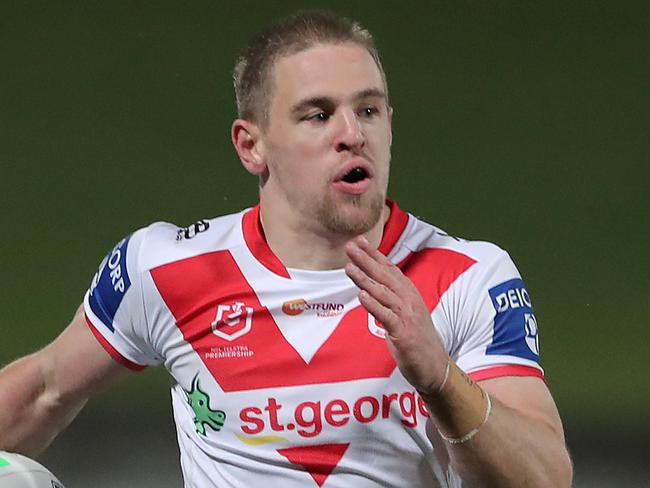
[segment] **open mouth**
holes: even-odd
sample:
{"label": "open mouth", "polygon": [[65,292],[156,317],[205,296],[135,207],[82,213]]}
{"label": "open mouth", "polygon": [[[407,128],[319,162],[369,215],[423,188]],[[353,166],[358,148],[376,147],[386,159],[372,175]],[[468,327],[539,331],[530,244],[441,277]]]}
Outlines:
{"label": "open mouth", "polygon": [[351,162],[347,167],[343,168],[334,182],[335,187],[345,193],[358,195],[366,192],[370,186],[374,175],[371,166],[363,162]]}
{"label": "open mouth", "polygon": [[341,181],[352,184],[363,180],[369,177],[367,170],[361,167],[355,167],[342,176]]}

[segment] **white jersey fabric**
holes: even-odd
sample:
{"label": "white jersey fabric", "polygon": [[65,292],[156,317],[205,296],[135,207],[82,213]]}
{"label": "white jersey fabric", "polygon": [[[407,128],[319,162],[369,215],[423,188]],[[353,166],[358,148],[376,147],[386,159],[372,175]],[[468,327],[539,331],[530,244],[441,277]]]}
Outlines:
{"label": "white jersey fabric", "polygon": [[[162,363],[173,378],[172,400],[186,488],[271,486],[340,488],[460,486],[460,481],[451,471],[443,446],[432,446],[425,433],[426,409],[413,387],[404,380],[387,348],[382,326],[358,303],[358,289],[342,270],[312,271],[285,268],[265,242],[259,219],[259,207],[181,228],[158,222],[121,240],[104,259],[83,301],[88,324],[99,341],[116,360],[134,370]],[[507,375],[544,376],[538,362],[537,327],[529,296],[519,274],[507,253],[490,243],[459,240],[405,212],[390,201],[391,211],[379,249],[415,283],[425,300],[446,349],[459,366],[476,380]]]}

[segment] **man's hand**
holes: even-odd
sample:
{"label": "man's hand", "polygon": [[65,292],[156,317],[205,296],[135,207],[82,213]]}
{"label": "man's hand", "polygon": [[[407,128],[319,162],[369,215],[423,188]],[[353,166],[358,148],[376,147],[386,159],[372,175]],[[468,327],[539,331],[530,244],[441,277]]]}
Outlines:
{"label": "man's hand", "polygon": [[[440,340],[423,299],[413,282],[377,250],[371,247],[365,238],[357,237],[345,246],[351,262],[346,265],[346,272],[360,289],[359,301],[385,328],[388,347],[404,377],[420,392],[430,412],[427,434],[434,445],[442,442],[438,432],[442,432],[456,442],[445,444],[454,468],[468,486],[522,487],[570,486],[572,474],[571,462],[565,447],[561,422],[552,398],[544,383],[537,378],[502,377],[476,384],[451,361]],[[490,409],[486,391],[490,396],[494,410]],[[448,378],[445,373],[448,363],[450,367]]]}
{"label": "man's hand", "polygon": [[360,236],[346,244],[346,252],[351,261],[345,268],[347,274],[361,290],[359,297],[361,303],[385,328],[388,347],[404,377],[419,391],[429,394],[437,392],[444,379],[448,356],[441,343],[423,299],[413,282],[380,252],[369,244],[365,237]]}

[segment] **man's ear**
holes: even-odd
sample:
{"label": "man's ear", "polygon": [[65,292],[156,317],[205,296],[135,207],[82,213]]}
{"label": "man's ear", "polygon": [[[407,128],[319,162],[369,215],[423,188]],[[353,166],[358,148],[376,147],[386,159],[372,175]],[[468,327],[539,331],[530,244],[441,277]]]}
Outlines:
{"label": "man's ear", "polygon": [[237,119],[232,123],[231,134],[231,140],[245,169],[250,173],[257,176],[263,176],[267,171],[267,167],[263,153],[263,143],[260,137],[260,130],[256,124],[250,121],[242,119]]}
{"label": "man's ear", "polygon": [[394,111],[392,106],[388,106],[388,115],[389,129],[390,133],[389,136],[389,146],[392,146],[392,122]]}

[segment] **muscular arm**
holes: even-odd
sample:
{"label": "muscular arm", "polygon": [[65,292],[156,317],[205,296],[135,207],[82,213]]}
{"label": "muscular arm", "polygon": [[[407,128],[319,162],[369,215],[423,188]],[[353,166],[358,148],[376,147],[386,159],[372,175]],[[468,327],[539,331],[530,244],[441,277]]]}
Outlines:
{"label": "muscular arm", "polygon": [[[544,383],[540,379],[508,377],[483,381],[480,385],[472,381],[451,361],[438,336],[428,311],[415,285],[394,265],[363,238],[358,238],[348,244],[347,251],[350,261],[345,271],[361,290],[359,298],[363,306],[384,325],[387,333],[387,345],[404,377],[420,392],[431,414],[427,427],[428,436],[436,448],[446,450],[454,469],[468,486],[505,488],[510,487],[567,487],[571,486],[572,470],[557,409]],[[457,443],[445,441],[439,432],[452,439],[464,439]],[[465,435],[478,428],[478,433],[464,440]],[[490,400],[492,406],[489,418],[485,421]],[[448,377],[445,371],[448,363],[450,367]]]}
{"label": "muscular arm", "polygon": [[0,449],[20,452],[30,455],[36,455],[47,447],[59,432],[69,425],[83,407],[91,394],[102,389],[127,374],[129,370],[114,361],[97,342],[85,322],[83,311],[80,306],[68,327],[49,345],[37,352],[19,359],[0,370]]}
{"label": "muscular arm", "polygon": [[[565,445],[563,430],[558,412],[550,393],[541,379],[532,377],[503,377],[483,381],[466,389],[472,382],[467,377],[454,385],[449,383],[439,394],[437,398],[429,398],[426,403],[433,415],[427,425],[427,432],[431,441],[439,447],[446,449],[456,472],[462,477],[466,486],[475,487],[567,487],[571,485],[572,467]],[[443,440],[437,429],[449,436],[461,437],[482,422],[484,410],[476,405],[481,389],[490,395],[492,410],[488,421],[481,425],[475,437],[463,444],[452,444]],[[463,402],[471,411],[460,412],[453,405],[457,402]],[[467,420],[473,416],[473,420],[468,424]]]}

